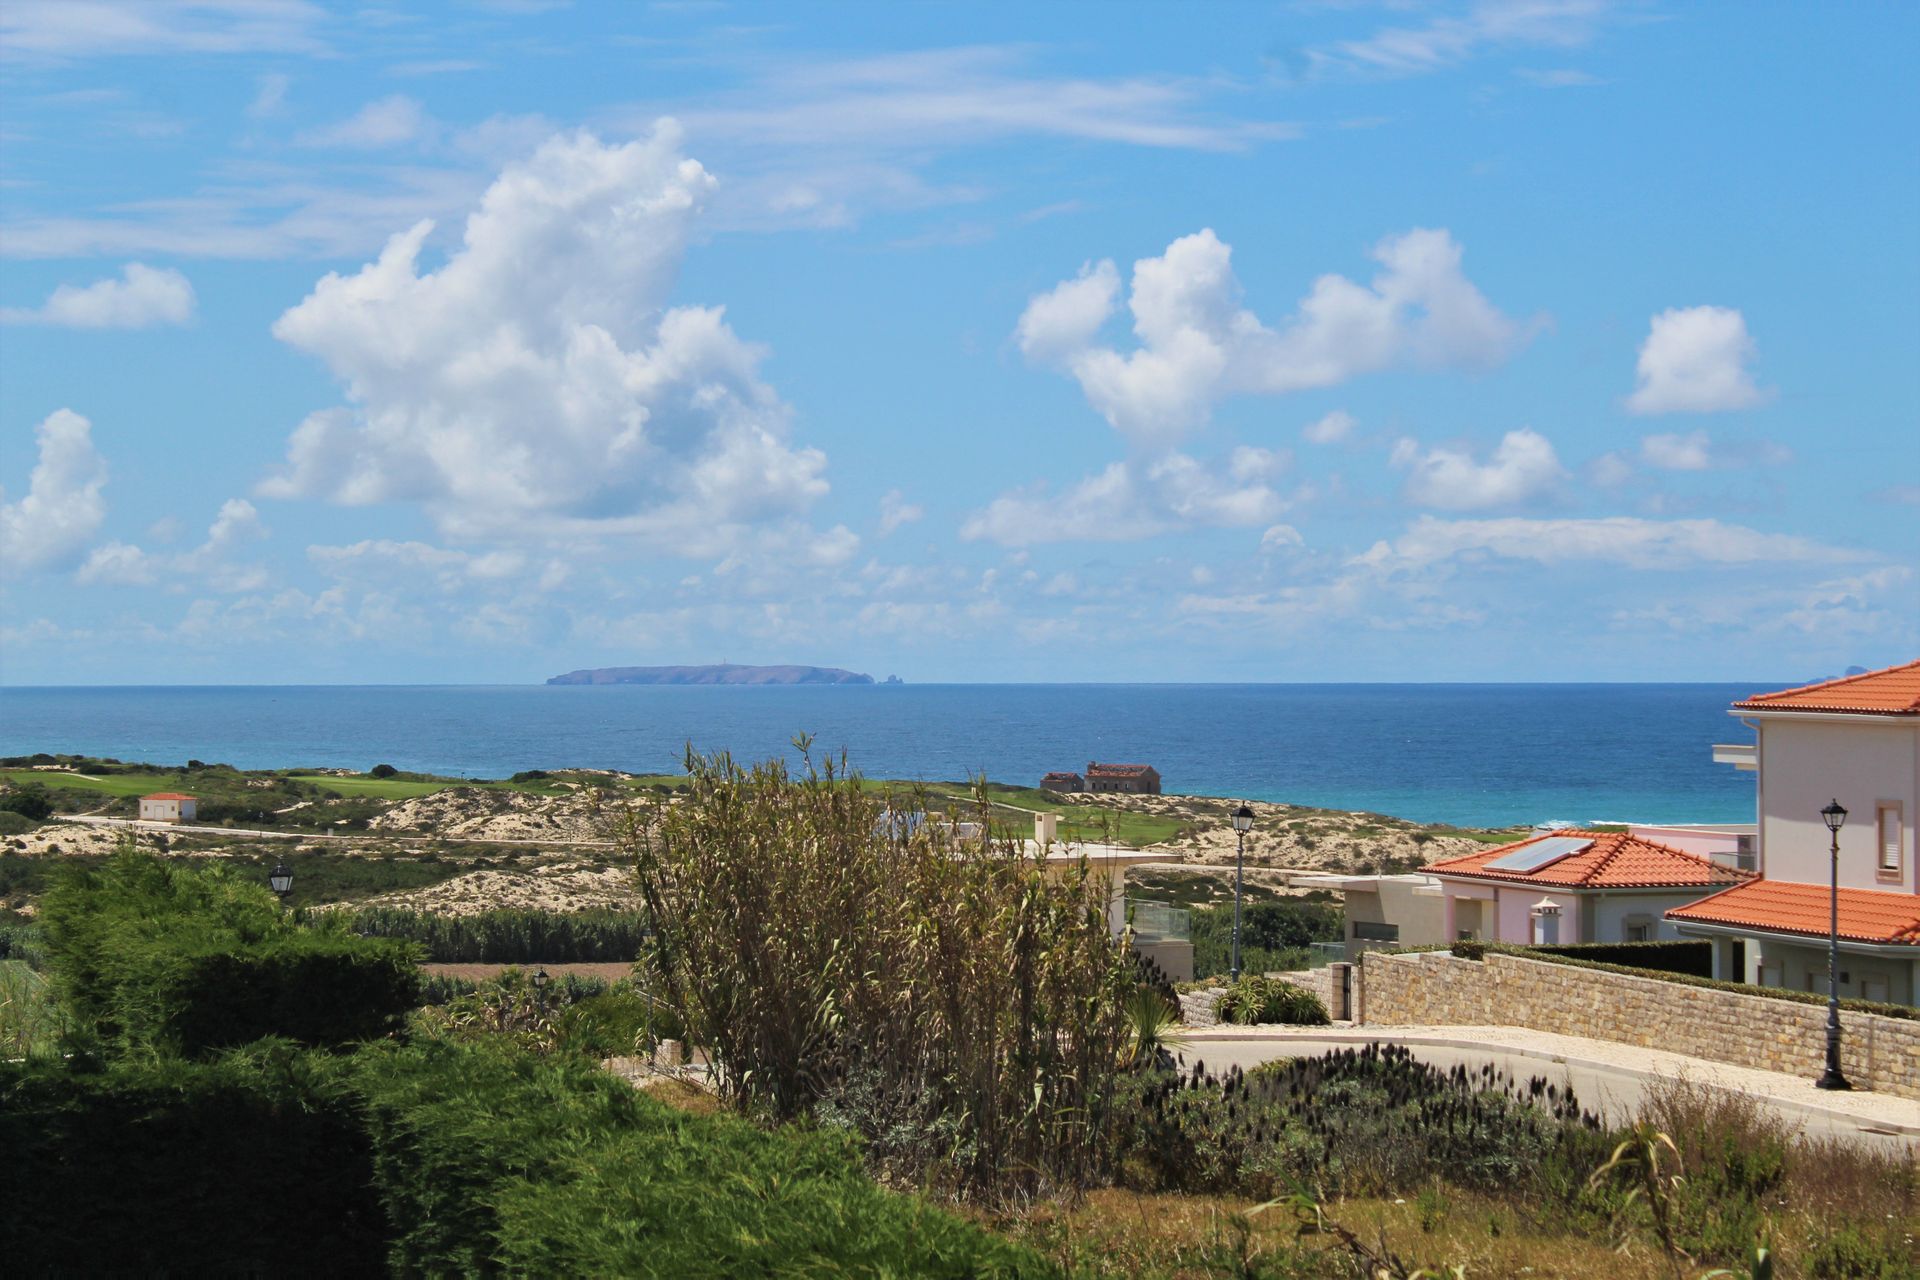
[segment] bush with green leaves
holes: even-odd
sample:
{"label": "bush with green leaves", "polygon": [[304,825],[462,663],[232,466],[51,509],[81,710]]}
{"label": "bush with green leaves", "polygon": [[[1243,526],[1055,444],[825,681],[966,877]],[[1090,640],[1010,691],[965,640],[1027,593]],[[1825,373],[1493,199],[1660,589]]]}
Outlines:
{"label": "bush with green leaves", "polygon": [[1303,1184],[1320,1196],[1398,1194],[1437,1178],[1480,1189],[1523,1189],[1565,1200],[1604,1157],[1609,1137],[1572,1095],[1537,1077],[1523,1083],[1498,1071],[1442,1070],[1422,1063],[1397,1046],[1372,1045],[1213,1077],[1198,1063],[1190,1072],[1158,1071],[1132,1077],[1115,1136],[1120,1180],[1145,1191],[1208,1192],[1265,1198]]}
{"label": "bush with green leaves", "polygon": [[87,1074],[59,1065],[0,1067],[0,1254],[13,1274],[350,1274],[1016,1277],[1051,1273],[1036,1256],[917,1198],[887,1191],[868,1178],[846,1136],[795,1129],[769,1133],[739,1119],[677,1112],[575,1057],[540,1058],[499,1045],[430,1041],[368,1045],[349,1055],[312,1054],[272,1040],[208,1063],[125,1063]]}
{"label": "bush with green leaves", "polygon": [[46,787],[39,783],[29,783],[9,788],[4,794],[0,794],[0,811],[12,814],[36,823],[47,819],[54,811],[54,802]]}
{"label": "bush with green leaves", "polygon": [[46,897],[42,911],[48,964],[78,1034],[116,1053],[204,1054],[277,1034],[312,1045],[339,1045],[390,1034],[418,1001],[417,959],[410,943],[356,937],[338,918],[303,922],[286,913],[265,887],[224,864],[194,865],[123,849],[98,868],[64,868]]}
{"label": "bush with green leaves", "polygon": [[421,944],[429,961],[440,963],[484,963],[531,964],[632,962],[639,956],[647,933],[646,917],[640,912],[601,910],[570,912],[502,908],[458,917],[397,907],[363,907],[347,915],[351,930],[373,936],[399,938]]}
{"label": "bush with green leaves", "polygon": [[1330,1019],[1323,1002],[1312,992],[1284,980],[1255,975],[1243,975],[1240,981],[1229,987],[1216,1006],[1216,1015],[1223,1022],[1243,1024],[1329,1025]]}
{"label": "bush with green leaves", "polygon": [[0,809],[0,836],[16,836],[25,834],[36,829],[41,825],[40,821],[15,811],[6,809]]}
{"label": "bush with green leaves", "polygon": [[[1339,906],[1316,902],[1292,901],[1245,904],[1242,911],[1241,958],[1243,972],[1289,971],[1309,968],[1314,961],[1308,945],[1317,942],[1341,942],[1344,937],[1344,915]],[[1195,978],[1202,978],[1230,972],[1233,910],[1230,904],[1222,906],[1201,906],[1190,909],[1189,934],[1193,947]]]}

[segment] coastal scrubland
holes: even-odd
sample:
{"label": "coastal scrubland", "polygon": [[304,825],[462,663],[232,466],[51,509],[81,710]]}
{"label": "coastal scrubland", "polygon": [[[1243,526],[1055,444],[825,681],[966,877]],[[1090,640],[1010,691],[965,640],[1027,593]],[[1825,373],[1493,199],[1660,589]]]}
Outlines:
{"label": "coastal scrubland", "polygon": [[[0,1068],[0,1254],[18,1274],[122,1269],[724,1275],[771,1274],[1362,1277],[1467,1276],[1912,1276],[1920,1185],[1912,1159],[1807,1139],[1737,1096],[1675,1086],[1628,1126],[1605,1123],[1553,1078],[1430,1069],[1397,1050],[1352,1051],[1215,1077],[1184,1058],[1163,985],[1107,933],[1103,892],[1085,867],[1049,866],[1013,843],[956,849],[948,825],[881,823],[904,803],[836,773],[694,761],[684,790],[649,791],[613,834],[644,911],[559,920],[514,912],[452,918],[394,908],[320,909],[274,903],[252,865],[126,847],[99,862],[57,857],[35,921],[0,924],[0,969],[33,973],[34,1049]],[[422,980],[426,956],[620,952],[633,945],[631,976]],[[708,1066],[661,1080],[639,1065],[664,1040],[696,1045]],[[1313,928],[1311,903],[1275,901],[1274,928]]]}
{"label": "coastal scrubland", "polygon": [[[162,789],[198,796],[200,813],[188,829],[138,831],[141,846],[166,856],[225,860],[260,871],[284,861],[294,870],[296,904],[374,904],[462,915],[506,908],[559,911],[632,909],[639,899],[612,830],[632,806],[685,798],[692,783],[687,773],[632,774],[601,770],[529,769],[510,778],[479,780],[407,772],[376,763],[360,771],[303,767],[246,771],[195,760],[175,766],[42,753],[0,760],[0,909],[31,910],[46,877],[46,857],[102,860],[126,835],[125,828],[80,819],[132,820],[139,795]],[[1061,795],[993,782],[904,782],[862,778],[857,785],[874,797],[909,796],[935,814],[978,813],[998,837],[1028,835],[1035,813],[1056,814],[1062,839],[1166,852],[1169,861],[1132,869],[1130,894],[1182,906],[1217,906],[1231,896],[1232,802],[1202,796]],[[1274,868],[1364,871],[1402,869],[1507,837],[1506,833],[1467,831],[1381,816],[1255,802],[1256,824],[1246,844],[1250,901],[1298,896]]]}

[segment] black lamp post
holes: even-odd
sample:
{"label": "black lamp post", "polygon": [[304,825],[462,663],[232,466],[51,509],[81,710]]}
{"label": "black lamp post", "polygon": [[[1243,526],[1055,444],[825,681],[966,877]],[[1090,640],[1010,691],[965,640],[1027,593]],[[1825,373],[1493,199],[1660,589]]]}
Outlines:
{"label": "black lamp post", "polygon": [[293,882],[293,874],[290,868],[283,862],[277,864],[270,872],[268,877],[270,888],[280,899],[284,907],[290,895]]}
{"label": "black lamp post", "polygon": [[1851,1086],[1840,1071],[1840,1030],[1838,995],[1838,885],[1838,833],[1847,816],[1847,811],[1836,799],[1821,810],[1821,816],[1830,833],[1831,877],[1830,904],[1829,1002],[1826,1032],[1826,1054],[1825,1069],[1815,1086],[1827,1090],[1850,1090]]}
{"label": "black lamp post", "polygon": [[544,992],[550,980],[549,976],[543,967],[539,967],[531,977],[531,982],[535,990],[537,1003],[541,1011],[544,1012]]}
{"label": "black lamp post", "polygon": [[1241,973],[1241,921],[1244,851],[1245,836],[1253,824],[1254,814],[1250,807],[1243,802],[1232,814],[1232,823],[1236,833],[1236,869],[1233,923],[1230,966],[1232,980],[1237,982]]}

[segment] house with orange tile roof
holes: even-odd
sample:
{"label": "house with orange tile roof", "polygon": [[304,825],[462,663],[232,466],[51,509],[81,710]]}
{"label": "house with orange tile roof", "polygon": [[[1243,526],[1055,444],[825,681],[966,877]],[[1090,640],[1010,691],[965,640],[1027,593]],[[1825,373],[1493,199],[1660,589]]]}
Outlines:
{"label": "house with orange tile roof", "polygon": [[1817,993],[1827,991],[1834,858],[1821,810],[1835,799],[1849,812],[1837,836],[1839,987],[1841,995],[1920,1005],[1920,875],[1913,826],[1920,809],[1920,660],[1743,699],[1730,710],[1754,731],[1754,742],[1714,746],[1715,759],[1758,774],[1755,855],[1760,878],[1669,911],[1668,920],[1684,935],[1713,939],[1717,976]]}
{"label": "house with orange tile roof", "polygon": [[1678,938],[1675,928],[1664,920],[1667,910],[1748,881],[1753,874],[1703,856],[1641,838],[1629,832],[1560,829],[1511,844],[1429,864],[1424,870],[1441,886],[1443,927],[1446,938],[1533,944],[1647,941]]}
{"label": "house with orange tile roof", "polygon": [[173,822],[192,821],[197,815],[197,798],[183,793],[160,792],[142,796],[139,801],[139,818],[143,821]]}

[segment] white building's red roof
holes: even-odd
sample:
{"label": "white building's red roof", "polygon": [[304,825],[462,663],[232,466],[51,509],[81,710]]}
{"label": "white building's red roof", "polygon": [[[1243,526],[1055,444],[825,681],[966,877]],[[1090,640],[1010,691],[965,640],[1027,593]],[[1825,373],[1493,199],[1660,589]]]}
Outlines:
{"label": "white building's red roof", "polygon": [[1795,711],[1893,715],[1920,715],[1920,659],[1908,663],[1777,692],[1757,694],[1733,705],[1735,710],[1756,711]]}

